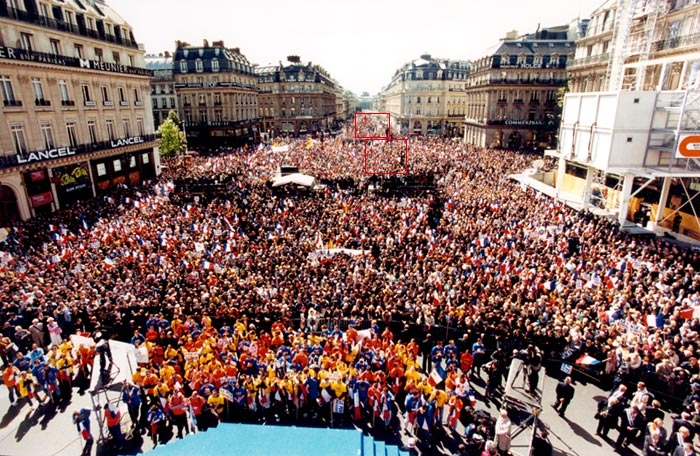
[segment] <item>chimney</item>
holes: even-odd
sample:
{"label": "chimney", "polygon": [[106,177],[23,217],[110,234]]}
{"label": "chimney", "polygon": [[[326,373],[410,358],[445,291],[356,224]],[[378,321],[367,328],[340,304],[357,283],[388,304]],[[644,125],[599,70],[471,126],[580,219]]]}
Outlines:
{"label": "chimney", "polygon": [[207,48],[208,46],[209,48],[209,43],[207,39],[204,39],[203,42],[203,47]]}
{"label": "chimney", "polygon": [[225,47],[224,45],[224,41],[222,40],[217,40],[219,41],[215,41],[211,44],[215,47]]}
{"label": "chimney", "polygon": [[287,57],[287,60],[292,63],[300,63],[300,57],[296,55],[291,55]]}
{"label": "chimney", "polygon": [[165,55],[163,56],[167,58],[171,57],[171,55],[169,51],[165,51],[163,55]]}
{"label": "chimney", "polygon": [[233,47],[233,51],[240,54],[240,49],[239,47],[235,47],[234,49]]}

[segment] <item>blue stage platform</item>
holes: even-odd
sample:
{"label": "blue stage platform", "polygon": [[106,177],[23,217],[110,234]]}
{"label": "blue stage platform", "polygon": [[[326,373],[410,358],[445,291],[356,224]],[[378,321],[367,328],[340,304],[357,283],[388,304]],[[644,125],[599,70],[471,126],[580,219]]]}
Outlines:
{"label": "blue stage platform", "polygon": [[296,456],[320,455],[327,456],[406,456],[410,453],[401,451],[395,446],[389,446],[362,435],[359,430],[251,425],[221,423],[218,427],[193,435],[189,435],[182,439],[173,441],[146,452],[150,456],[195,456],[199,455],[216,456],[268,456],[273,455]]}

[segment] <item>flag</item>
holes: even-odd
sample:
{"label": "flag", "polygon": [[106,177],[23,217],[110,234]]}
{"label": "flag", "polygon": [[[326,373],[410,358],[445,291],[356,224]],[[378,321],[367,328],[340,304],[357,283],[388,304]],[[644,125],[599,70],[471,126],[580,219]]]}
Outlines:
{"label": "flag", "polygon": [[111,258],[107,257],[104,260],[104,266],[105,270],[110,270],[115,264],[113,260]]}
{"label": "flag", "polygon": [[353,419],[357,421],[361,420],[361,411],[360,404],[359,389],[355,388],[353,394]]}
{"label": "flag", "polygon": [[219,389],[219,394],[226,400],[230,402],[234,402],[232,401],[234,400],[232,392],[227,389],[222,387],[222,388]]}
{"label": "flag", "polygon": [[212,270],[214,269],[214,265],[208,261],[207,260],[203,260],[201,264],[203,270]]}
{"label": "flag", "polygon": [[58,227],[55,225],[49,224],[49,231],[54,232],[58,231]]}
{"label": "flag", "polygon": [[437,290],[434,290],[432,302],[433,306],[439,306],[441,302],[439,294]]}
{"label": "flag", "polygon": [[84,217],[84,216],[81,215],[81,219],[83,228],[84,229],[87,231],[89,230],[89,226],[87,222]]}
{"label": "flag", "polygon": [[576,361],[576,365],[577,364],[585,366],[591,366],[595,365],[600,364],[600,361],[586,354],[582,354]]}
{"label": "flag", "polygon": [[322,388],[320,395],[318,399],[319,404],[322,405],[327,403],[331,401],[332,397],[328,391],[324,388],[323,390]]}
{"label": "flag", "polygon": [[428,379],[429,384],[434,387],[438,385],[442,382],[444,381],[444,377],[437,367],[435,367],[430,374],[429,378]]}

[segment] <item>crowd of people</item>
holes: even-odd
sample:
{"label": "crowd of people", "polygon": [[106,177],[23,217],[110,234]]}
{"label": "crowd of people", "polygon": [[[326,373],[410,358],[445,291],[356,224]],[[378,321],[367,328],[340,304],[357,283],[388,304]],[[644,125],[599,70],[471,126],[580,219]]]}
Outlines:
{"label": "crowd of people", "polygon": [[[70,402],[72,388],[87,389],[95,350],[70,344],[70,334],[97,335],[134,344],[140,366],[122,395],[133,430],[145,430],[156,445],[174,428],[180,438],[187,432],[216,425],[219,420],[286,423],[304,421],[336,426],[354,422],[389,435],[399,433],[398,414],[405,416],[406,429],[427,445],[438,445],[460,421],[465,428],[463,454],[508,454],[508,423],[478,414],[469,380],[486,375],[489,395],[499,395],[511,353],[535,349],[544,364],[574,354],[602,361],[603,373],[614,379],[613,390],[642,381],[652,390],[687,398],[676,411],[693,425],[686,440],[692,443],[700,402],[699,321],[692,312],[700,297],[699,254],[659,239],[627,237],[614,222],[572,209],[508,178],[529,167],[531,157],[470,146],[442,138],[409,140],[409,173],[437,175],[436,190],[420,194],[381,196],[366,190],[362,142],[348,136],[322,141],[292,140],[284,153],[267,146],[211,156],[189,157],[187,167],[173,160],[158,180],[139,187],[121,186],[93,200],[13,226],[0,255],[3,379],[12,400]],[[610,403],[625,403],[612,395],[599,414],[608,427],[620,428],[620,449],[630,440],[623,417],[637,407],[642,437],[655,400],[671,408],[671,396],[649,392],[647,400],[608,414]],[[267,183],[281,165],[292,165],[328,183],[312,193],[273,193]],[[118,408],[103,411],[115,444],[124,445]],[[178,192],[176,179],[199,183],[197,194]],[[230,184],[226,197],[206,192],[207,185]],[[374,160],[396,160],[378,154]]]}

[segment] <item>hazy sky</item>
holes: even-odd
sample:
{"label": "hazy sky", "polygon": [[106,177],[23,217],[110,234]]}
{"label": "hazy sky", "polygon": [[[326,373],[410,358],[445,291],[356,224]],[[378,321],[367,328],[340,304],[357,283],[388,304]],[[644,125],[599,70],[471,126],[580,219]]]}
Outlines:
{"label": "hazy sky", "polygon": [[239,47],[250,62],[263,65],[285,61],[287,55],[299,55],[302,61],[321,65],[344,87],[358,94],[364,91],[373,94],[389,82],[393,74],[401,65],[426,53],[435,57],[471,60],[485,56],[487,49],[494,47],[507,31],[515,29],[522,33],[534,32],[540,23],[542,27],[566,24],[578,17],[587,17],[605,0],[305,0],[295,1],[273,0],[106,0],[133,27],[136,40],[144,44],[147,53],[172,52],[178,39],[199,46],[205,38],[209,41],[223,40],[228,48]]}

